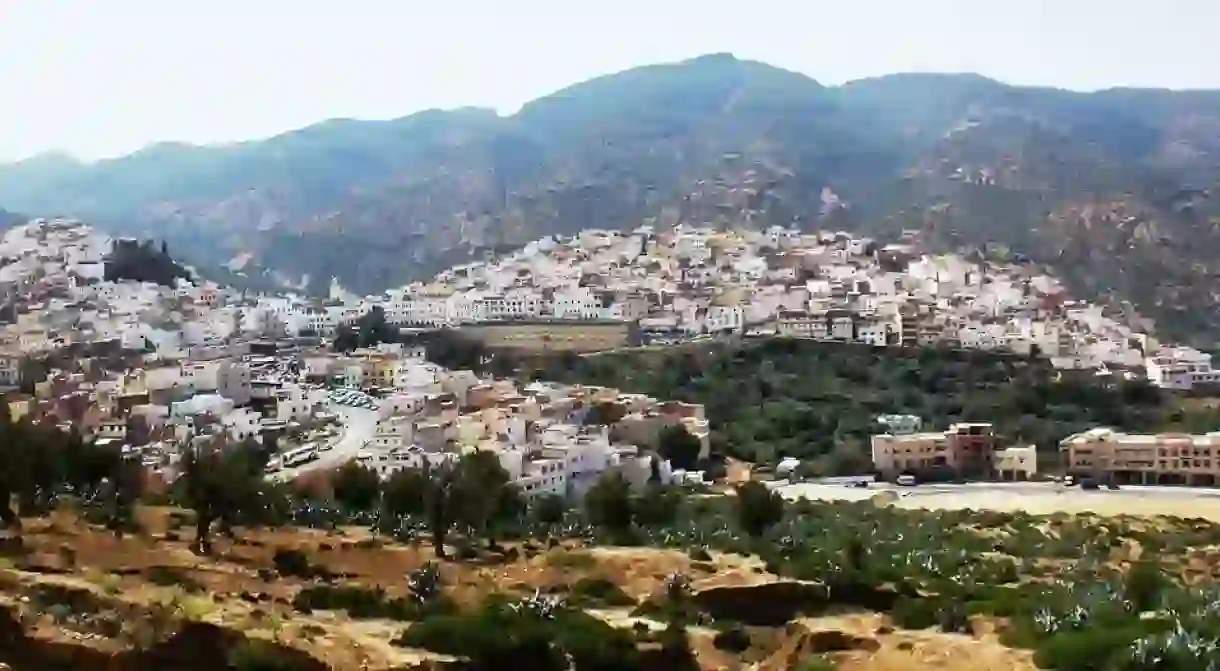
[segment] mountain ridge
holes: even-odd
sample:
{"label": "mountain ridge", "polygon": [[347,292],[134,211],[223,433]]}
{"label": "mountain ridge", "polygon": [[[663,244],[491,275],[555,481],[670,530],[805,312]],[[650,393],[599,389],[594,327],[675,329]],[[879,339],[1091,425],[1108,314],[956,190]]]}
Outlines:
{"label": "mountain ridge", "polygon": [[176,249],[193,249],[191,262],[206,268],[249,254],[237,273],[256,286],[305,276],[319,289],[333,276],[360,292],[375,291],[550,234],[570,234],[581,229],[688,223],[718,227],[783,225],[838,228],[889,237],[913,230],[931,246],[1015,251],[1060,270],[1076,293],[1150,318],[1171,335],[1206,341],[1220,324],[1220,198],[1220,92],[1117,88],[1088,93],[1041,87],[1016,87],[974,74],[894,74],[827,87],[802,74],[721,53],[674,63],[645,66],[580,82],[528,103],[508,117],[487,109],[431,110],[387,121],[329,120],[262,140],[201,149],[167,144],[104,163],[65,167],[53,160],[0,168],[0,201],[25,213],[78,215],[123,233],[167,239]]}

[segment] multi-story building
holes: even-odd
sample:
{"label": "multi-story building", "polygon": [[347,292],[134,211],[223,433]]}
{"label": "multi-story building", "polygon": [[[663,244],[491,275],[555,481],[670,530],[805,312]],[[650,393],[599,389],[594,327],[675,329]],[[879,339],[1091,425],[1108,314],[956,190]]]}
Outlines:
{"label": "multi-story building", "polygon": [[995,460],[995,437],[992,425],[988,423],[955,423],[944,432],[932,432],[873,435],[871,443],[874,468],[887,479],[905,473],[918,475],[953,474],[962,477],[991,477]]}
{"label": "multi-story building", "polygon": [[0,353],[0,385],[13,386],[20,383],[21,367],[21,356],[10,353]]}
{"label": "multi-story building", "polygon": [[1188,347],[1164,348],[1146,359],[1144,363],[1148,379],[1154,385],[1165,388],[1187,390],[1191,389],[1196,385],[1220,382],[1220,371],[1213,369],[1210,355]]}
{"label": "multi-story building", "polygon": [[412,417],[405,415],[392,415],[381,420],[377,423],[370,447],[375,447],[382,451],[388,451],[399,448],[403,448],[411,446],[414,440],[414,421]]}
{"label": "multi-story building", "polygon": [[1095,428],[1061,440],[1060,447],[1066,473],[1080,477],[1091,477],[1119,483],[1156,484],[1213,485],[1220,481],[1220,432],[1197,434],[1168,433],[1160,434],[1127,434],[1107,428]]}

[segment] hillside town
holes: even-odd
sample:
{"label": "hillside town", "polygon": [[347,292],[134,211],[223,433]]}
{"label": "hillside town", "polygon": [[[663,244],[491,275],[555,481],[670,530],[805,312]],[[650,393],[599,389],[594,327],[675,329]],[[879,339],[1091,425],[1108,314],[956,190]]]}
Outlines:
{"label": "hillside town", "polygon": [[[844,234],[802,234],[794,231],[730,232],[680,228],[661,234],[645,227],[628,233],[589,230],[569,240],[543,239],[500,259],[453,268],[433,279],[370,297],[351,296],[336,285],[326,301],[292,295],[254,296],[210,282],[175,277],[170,285],[107,278],[106,264],[135,241],[113,240],[74,220],[37,220],[7,230],[0,246],[0,288],[6,301],[0,376],[11,421],[27,418],[74,428],[93,440],[117,443],[161,483],[174,480],[184,451],[203,444],[245,445],[268,453],[267,478],[283,480],[357,461],[387,479],[397,470],[442,464],[470,451],[492,451],[527,498],[540,495],[579,496],[603,471],[616,470],[639,487],[650,481],[700,482],[711,447],[704,406],[599,387],[491,378],[430,363],[423,347],[391,341],[340,352],[330,341],[374,311],[402,330],[461,329],[491,347],[587,352],[726,336],[785,336],[885,346],[946,345],[1048,357],[1058,368],[1095,370],[1098,375],[1145,375],[1156,385],[1182,390],[1217,380],[1208,356],[1191,349],[1166,346],[1109,318],[1096,306],[1067,300],[1055,279],[1020,265],[921,255],[910,245],[883,246]],[[881,416],[871,455],[875,471],[889,478],[936,465],[984,478],[1030,479],[1038,457],[1032,447],[998,445],[986,420],[923,432],[920,417]],[[698,446],[681,464],[663,457],[672,439]],[[1075,435],[1064,443],[1071,469],[1089,467]],[[1111,433],[1087,434],[1091,442],[1129,440]]]}
{"label": "hillside town", "polygon": [[[161,480],[173,480],[183,451],[194,445],[222,443],[276,448],[266,467],[270,478],[286,478],[356,460],[387,478],[399,469],[451,461],[467,450],[492,450],[526,497],[578,493],[609,468],[622,472],[632,483],[700,477],[656,458],[656,448],[667,427],[680,427],[700,445],[698,457],[707,458],[708,426],[701,407],[606,389],[484,379],[467,370],[449,371],[425,360],[422,348],[389,344],[342,354],[309,339],[271,338],[276,318],[295,314],[270,310],[266,299],[248,300],[235,290],[178,279],[174,287],[127,281],[101,281],[113,241],[73,221],[38,221],[7,231],[2,246],[4,287],[16,318],[5,327],[3,379],[10,420],[54,421],[103,442],[118,442]],[[614,427],[584,421],[594,408],[615,414]],[[322,333],[334,333],[326,323],[309,322]],[[354,309],[342,318],[348,322],[360,314]],[[378,390],[376,398],[357,390]]]}
{"label": "hillside town", "polygon": [[1164,345],[1108,316],[1101,307],[1069,299],[1058,280],[1027,265],[921,254],[914,245],[885,245],[843,233],[803,233],[790,229],[726,232],[680,226],[666,233],[643,227],[629,233],[589,230],[569,239],[543,238],[502,259],[452,268],[430,281],[395,289],[380,297],[346,298],[337,286],[331,297],[343,303],[330,309],[323,324],[297,314],[295,323],[330,329],[343,319],[380,305],[391,324],[433,327],[532,320],[637,322],[639,342],[667,342],[713,334],[779,335],[875,345],[943,345],[1045,356],[1058,368],[1107,372],[1144,368],[1150,380],[1163,387],[1184,388],[1218,380],[1207,355],[1190,348]]}

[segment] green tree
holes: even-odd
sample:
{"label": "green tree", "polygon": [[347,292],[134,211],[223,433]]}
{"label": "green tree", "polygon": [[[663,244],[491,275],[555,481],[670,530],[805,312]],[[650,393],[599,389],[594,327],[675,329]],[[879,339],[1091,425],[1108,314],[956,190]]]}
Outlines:
{"label": "green tree", "polygon": [[384,483],[382,489],[382,504],[386,512],[392,515],[411,515],[424,513],[427,509],[426,500],[429,490],[429,485],[426,474],[421,469],[408,468],[395,471]]}
{"label": "green tree", "polygon": [[540,523],[545,524],[557,524],[562,522],[567,509],[567,503],[563,497],[553,494],[549,494],[538,498],[533,504],[531,511],[533,518]]}
{"label": "green tree", "polygon": [[6,527],[15,528],[20,527],[20,519],[12,505],[12,498],[19,485],[21,477],[18,466],[17,451],[19,447],[15,428],[10,419],[7,403],[0,402],[0,519]]}
{"label": "green tree", "polygon": [[514,515],[518,508],[517,489],[512,486],[508,475],[494,452],[480,450],[465,454],[456,463],[451,491],[453,512],[455,521],[467,525],[488,540],[489,544],[493,543],[494,521]]}
{"label": "green tree", "polygon": [[781,495],[759,482],[749,481],[737,487],[737,515],[740,526],[751,536],[756,538],[761,536],[772,526],[782,519],[784,510],[784,502]]}
{"label": "green tree", "polygon": [[698,462],[702,448],[701,441],[693,435],[682,424],[672,424],[663,428],[658,437],[658,451],[665,459],[669,460],[673,468],[678,469],[691,470],[695,468]]}
{"label": "green tree", "polygon": [[350,509],[359,510],[371,510],[376,507],[380,496],[380,479],[375,471],[362,465],[355,461],[350,461],[336,470],[331,481],[332,489],[335,501]]}
{"label": "green tree", "polygon": [[631,495],[630,485],[621,473],[613,471],[603,474],[585,495],[585,508],[591,523],[616,533],[623,533],[630,530],[634,513]]}
{"label": "green tree", "polygon": [[672,524],[676,518],[683,499],[683,494],[681,489],[677,487],[657,484],[649,484],[642,495],[635,497],[633,504],[633,518],[640,525],[657,527]]}
{"label": "green tree", "polygon": [[198,446],[185,450],[183,457],[180,496],[184,504],[195,512],[195,551],[207,555],[211,550],[211,530],[213,523],[220,522],[223,529],[230,529],[241,522],[243,514],[257,515],[263,505],[264,483],[261,472],[251,455],[244,450],[227,448],[223,445],[211,446]]}
{"label": "green tree", "polygon": [[423,475],[426,486],[423,501],[436,556],[443,559],[446,555],[445,543],[448,533],[454,523],[453,496],[455,480],[455,468],[451,462],[443,462],[433,465],[426,460]]}
{"label": "green tree", "polygon": [[350,352],[358,348],[359,344],[359,335],[353,328],[345,324],[339,326],[336,331],[336,335],[333,346],[336,351],[343,352]]}
{"label": "green tree", "polygon": [[[113,454],[109,456],[111,467],[111,480],[113,491],[110,501],[110,519],[107,526],[119,537],[126,531],[133,529],[136,524],[135,508],[144,490],[144,466],[138,458],[125,458],[120,454]],[[103,448],[93,447],[95,451]]]}
{"label": "green tree", "polygon": [[14,437],[17,442],[12,458],[14,462],[16,492],[22,515],[28,516],[45,513],[55,489],[63,480],[63,457],[67,436],[55,426],[23,420],[15,425]]}

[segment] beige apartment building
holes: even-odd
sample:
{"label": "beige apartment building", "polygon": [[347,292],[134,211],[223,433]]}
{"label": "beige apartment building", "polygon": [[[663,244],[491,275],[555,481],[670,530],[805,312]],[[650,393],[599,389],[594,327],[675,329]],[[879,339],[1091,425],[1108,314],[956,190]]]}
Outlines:
{"label": "beige apartment building", "polygon": [[1220,480],[1220,431],[1201,435],[1176,433],[1156,434],[1127,434],[1107,428],[1096,428],[1070,436],[1060,442],[1066,473],[1080,477],[1090,477],[1128,484],[1178,484],[1202,486],[1216,485]]}
{"label": "beige apartment building", "polygon": [[905,473],[916,475],[938,472],[951,472],[966,477],[991,477],[995,463],[995,436],[993,426],[988,423],[955,423],[947,431],[898,434],[881,434],[872,436],[871,444],[874,467],[883,477],[889,478]]}

